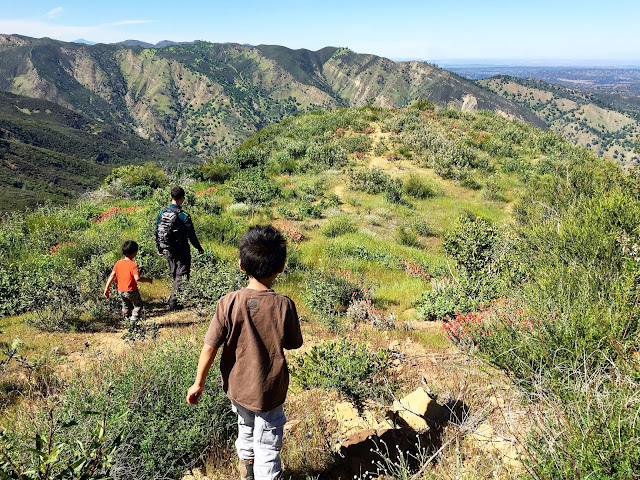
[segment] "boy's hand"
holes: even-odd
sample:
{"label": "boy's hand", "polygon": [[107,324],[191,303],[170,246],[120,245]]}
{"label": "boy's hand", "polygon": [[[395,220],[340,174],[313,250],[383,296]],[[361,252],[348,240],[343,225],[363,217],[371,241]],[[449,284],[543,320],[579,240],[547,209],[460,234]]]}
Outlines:
{"label": "boy's hand", "polygon": [[188,390],[186,398],[188,404],[193,405],[197,405],[203,390],[204,390],[204,386],[200,386],[194,383]]}
{"label": "boy's hand", "polygon": [[107,299],[108,298],[110,297],[110,289],[108,288],[107,287],[104,291],[104,295]]}

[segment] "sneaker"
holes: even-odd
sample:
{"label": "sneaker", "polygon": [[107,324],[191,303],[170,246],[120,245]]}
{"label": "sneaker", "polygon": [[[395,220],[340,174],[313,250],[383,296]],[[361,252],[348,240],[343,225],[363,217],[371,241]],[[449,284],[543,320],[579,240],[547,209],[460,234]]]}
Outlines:
{"label": "sneaker", "polygon": [[253,460],[247,460],[239,459],[238,463],[238,467],[240,474],[240,480],[254,480],[253,467]]}

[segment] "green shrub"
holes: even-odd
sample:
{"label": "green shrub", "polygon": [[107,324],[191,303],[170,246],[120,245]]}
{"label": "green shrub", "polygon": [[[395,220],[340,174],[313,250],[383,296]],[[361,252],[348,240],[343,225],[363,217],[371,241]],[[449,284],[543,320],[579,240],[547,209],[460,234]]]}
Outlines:
{"label": "green shrub", "polygon": [[453,318],[458,313],[465,313],[470,311],[476,307],[476,304],[469,298],[461,287],[452,281],[447,279],[437,281],[432,279],[432,289],[424,292],[414,303],[417,319],[431,321],[441,319],[446,319]]}
{"label": "green shrub", "polygon": [[221,157],[216,157],[215,159],[209,160],[205,163],[197,168],[202,179],[218,183],[222,183],[231,177],[233,173],[237,171],[237,166],[225,162]]}
{"label": "green shrub", "polygon": [[349,233],[353,233],[357,231],[357,227],[353,224],[347,216],[341,215],[331,219],[324,225],[322,229],[322,233],[324,236],[332,238]]}
{"label": "green shrub", "polygon": [[421,97],[415,101],[411,104],[410,108],[414,108],[421,111],[427,111],[427,110],[431,111],[435,110],[435,104],[427,99],[428,98]]}
{"label": "green shrub", "polygon": [[445,235],[443,245],[445,252],[456,260],[460,273],[467,278],[475,277],[486,271],[495,254],[494,249],[498,240],[498,231],[485,220],[479,217],[473,218],[466,215],[458,219],[452,231]]}
{"label": "green shrub", "polygon": [[420,245],[419,240],[418,242],[417,234],[405,225],[399,225],[396,230],[397,236],[397,240],[399,244],[412,247],[419,247]]}
{"label": "green shrub", "polygon": [[427,181],[420,177],[418,174],[412,173],[403,183],[403,191],[407,195],[417,199],[425,199],[434,197],[439,195],[439,189],[433,182]]}
{"label": "green shrub", "polygon": [[254,167],[262,167],[266,162],[268,154],[265,150],[255,147],[244,148],[240,147],[229,156],[227,162],[235,168],[235,169],[240,170],[246,169]]}
{"label": "green shrub", "polygon": [[494,201],[506,201],[505,192],[501,186],[497,177],[495,175],[489,177],[486,181],[485,185],[485,189],[483,193],[483,197],[487,200]]}
{"label": "green shrub", "polygon": [[423,218],[418,217],[413,220],[410,225],[411,230],[412,230],[418,234],[427,237],[436,235],[433,230],[430,224]]}
{"label": "green shrub", "polygon": [[312,166],[316,169],[324,169],[344,166],[347,162],[347,157],[345,151],[340,145],[331,143],[320,145],[313,145],[307,150],[307,154]]}
{"label": "green shrub", "polygon": [[392,180],[389,175],[376,168],[373,168],[356,172],[352,172],[350,178],[350,188],[354,190],[363,191],[367,193],[374,194],[381,193],[387,189]]}
{"label": "green shrub", "polygon": [[132,165],[120,167],[113,169],[111,173],[104,181],[104,186],[113,189],[116,194],[136,199],[141,199],[152,195],[155,189],[168,185],[170,181],[169,176],[154,163],[147,163],[143,165]]}
{"label": "green shrub", "polygon": [[358,152],[362,153],[366,153],[370,151],[372,147],[372,141],[370,137],[366,135],[357,135],[355,136],[342,138],[338,143],[346,154]]}
{"label": "green shrub", "polygon": [[324,207],[324,202],[320,202],[313,204],[308,201],[304,201],[299,204],[298,211],[300,218],[308,218],[317,219],[322,218]]}
{"label": "green shrub", "polygon": [[534,398],[542,398],[548,410],[539,423],[539,429],[535,430],[528,439],[525,463],[530,474],[527,478],[550,480],[570,478],[589,478],[601,480],[615,479],[620,480],[635,478],[640,470],[640,426],[636,420],[640,405],[640,398],[638,394],[638,381],[622,368],[617,367],[612,371],[591,366],[591,357],[581,359],[580,364],[575,366],[557,365],[553,377],[564,376],[575,380],[556,389],[552,395],[544,384],[539,385]]}
{"label": "green shrub", "polygon": [[289,153],[285,151],[280,151],[273,156],[270,162],[269,170],[275,174],[281,174],[285,173],[290,174],[294,173],[298,170],[300,165],[298,160]]}
{"label": "green shrub", "polygon": [[[69,436],[64,438],[64,429],[72,428],[79,420],[57,426],[53,417],[48,429],[45,433],[35,433],[31,443],[32,461],[29,465],[21,465],[20,452],[16,452],[15,440],[11,441],[4,431],[0,432],[0,452],[2,456],[0,463],[0,477],[4,479],[35,480],[67,480],[74,479],[83,480],[111,478],[110,473],[115,450],[120,446],[122,438],[122,432],[114,436],[109,430],[111,425],[107,424],[105,417],[95,430],[93,436],[83,443]],[[55,430],[63,430],[62,436]],[[95,413],[85,413],[90,416]],[[59,440],[59,436],[65,439]]]}
{"label": "green shrub", "polygon": [[402,181],[399,179],[392,179],[386,186],[384,194],[385,200],[391,203],[400,205],[404,205],[412,208],[412,205],[403,198],[402,191]]}
{"label": "green shrub", "polygon": [[[199,346],[188,340],[176,340],[101,365],[98,371],[90,371],[74,381],[64,393],[62,408],[65,419],[73,420],[80,411],[105,411],[109,422],[113,421],[113,432],[126,426],[120,447],[116,451],[111,475],[115,480],[142,479],[181,478],[186,470],[201,461],[205,453],[213,446],[228,445],[234,435],[236,419],[228,399],[217,382],[209,382],[198,406],[189,406],[185,401],[185,392],[192,384],[198,359]],[[78,425],[69,431],[69,438],[88,439],[94,424],[87,422]]]}
{"label": "green shrub", "polygon": [[347,275],[331,272],[313,271],[306,275],[305,294],[305,300],[310,309],[319,314],[329,316],[333,316],[345,313],[352,299],[360,299],[365,298],[365,292],[363,288],[351,280]]}
{"label": "green shrub", "polygon": [[247,226],[242,219],[232,217],[233,210],[229,213],[224,213],[221,215],[210,215],[199,219],[198,234],[201,238],[204,238],[228,245],[237,246],[242,235],[246,232]]}
{"label": "green shrub", "polygon": [[2,302],[0,302],[0,317],[8,316],[18,314],[22,309],[21,289],[20,286],[21,282],[19,270],[13,265],[9,264],[0,265],[0,298],[2,298]]}
{"label": "green shrub", "polygon": [[344,339],[340,342],[330,342],[314,346],[311,351],[294,359],[291,366],[291,374],[294,381],[301,387],[305,389],[316,388],[333,389],[361,406],[365,399],[378,399],[385,395],[385,386],[380,377],[385,372],[391,356],[387,350],[380,350],[374,353],[362,344],[353,344]]}
{"label": "green shrub", "polygon": [[243,203],[249,203],[257,205],[266,205],[270,204],[281,195],[280,189],[276,183],[268,177],[260,170],[251,169],[243,171],[234,179],[228,183],[228,188],[230,193],[236,202]]}

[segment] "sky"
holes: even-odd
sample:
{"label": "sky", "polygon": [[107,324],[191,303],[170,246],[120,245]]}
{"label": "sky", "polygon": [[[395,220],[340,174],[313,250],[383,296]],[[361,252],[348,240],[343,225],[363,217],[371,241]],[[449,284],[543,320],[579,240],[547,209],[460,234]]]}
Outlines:
{"label": "sky", "polygon": [[394,59],[418,59],[436,62],[489,63],[498,60],[517,60],[532,64],[554,63],[559,64],[640,64],[640,0],[542,0],[532,1],[510,0],[397,0],[387,1],[284,0],[276,2],[261,0],[158,2],[145,0],[75,1],[5,1],[0,13],[0,33],[53,38],[70,42],[81,38],[95,42],[112,43],[132,38],[156,44],[160,40],[186,41],[200,40],[249,44],[274,44],[316,50],[326,46],[347,47],[359,53],[371,53]]}

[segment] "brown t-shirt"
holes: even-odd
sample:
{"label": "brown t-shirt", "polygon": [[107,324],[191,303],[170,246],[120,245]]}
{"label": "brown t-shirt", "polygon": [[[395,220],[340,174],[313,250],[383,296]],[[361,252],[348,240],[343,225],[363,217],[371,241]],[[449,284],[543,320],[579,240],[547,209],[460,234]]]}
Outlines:
{"label": "brown t-shirt", "polygon": [[251,411],[262,412],[269,411],[284,403],[289,383],[289,375],[283,349],[295,349],[300,347],[303,341],[298,318],[294,302],[286,296],[278,295],[272,290],[256,290],[244,288],[225,295],[219,300],[208,330],[204,338],[204,343],[216,348],[224,345],[221,357],[220,368],[223,380],[223,387],[228,397]]}

